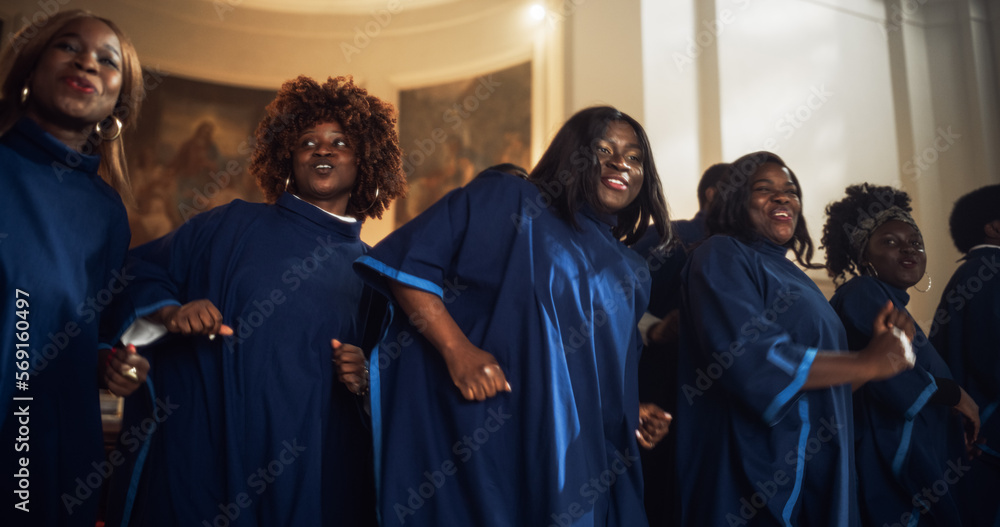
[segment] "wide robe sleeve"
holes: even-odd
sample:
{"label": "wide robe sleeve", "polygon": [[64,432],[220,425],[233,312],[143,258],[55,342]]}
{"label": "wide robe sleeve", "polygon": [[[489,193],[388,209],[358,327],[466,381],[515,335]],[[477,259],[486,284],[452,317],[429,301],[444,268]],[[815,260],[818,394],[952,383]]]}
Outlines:
{"label": "wide robe sleeve", "polygon": [[216,208],[193,217],[176,230],[162,237],[135,248],[129,252],[124,273],[129,280],[126,295],[112,306],[112,319],[120,324],[110,333],[112,342],[118,339],[137,319],[151,314],[168,305],[180,305],[198,299],[186,297],[187,285],[192,275],[192,267],[209,261],[212,239],[234,206]]}
{"label": "wide robe sleeve", "polygon": [[[452,275],[454,257],[465,242],[473,196],[467,189],[458,189],[448,194],[422,214],[402,226],[355,263],[355,270],[369,283],[391,298],[385,278],[391,279],[408,286],[442,297],[446,286],[446,279]],[[501,239],[510,229],[502,228],[511,220],[501,215],[495,218],[497,229],[488,241],[497,244],[502,244]],[[482,184],[482,180],[476,180],[469,185],[473,188]],[[487,210],[502,210],[501,206],[496,208]],[[477,243],[474,239],[468,243]]]}
{"label": "wide robe sleeve", "polygon": [[728,237],[715,237],[706,242],[705,249],[695,252],[689,268],[688,288],[691,316],[698,336],[700,359],[707,363],[727,353],[733,358],[729,367],[724,369],[719,379],[720,384],[768,424],[773,424],[790,406],[804,384],[818,349],[794,342],[786,330],[772,322],[775,314],[794,308],[796,293],[779,294],[768,304],[765,282],[758,273],[762,266],[754,264],[755,255]]}

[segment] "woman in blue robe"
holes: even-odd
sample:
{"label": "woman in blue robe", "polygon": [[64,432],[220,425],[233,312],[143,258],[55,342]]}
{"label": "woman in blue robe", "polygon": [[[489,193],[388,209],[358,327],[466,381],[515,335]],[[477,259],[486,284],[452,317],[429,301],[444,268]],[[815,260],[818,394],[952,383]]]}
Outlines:
{"label": "woman in blue robe", "polygon": [[[874,527],[897,524],[907,526],[961,526],[954,484],[964,475],[965,455],[959,444],[962,433],[961,423],[950,418],[952,407],[968,416],[971,427],[968,442],[974,441],[979,425],[978,407],[952,379],[950,371],[919,326],[915,326],[912,348],[915,358],[914,368],[890,379],[868,383],[854,393],[856,459],[862,524]],[[823,244],[826,250],[828,274],[840,285],[830,302],[846,328],[850,348],[859,350],[871,340],[871,321],[888,301],[903,311],[909,300],[907,289],[915,286],[925,277],[926,255],[921,234],[910,214],[910,198],[906,193],[889,187],[864,184],[847,187],[847,197],[827,207],[828,220],[824,228]],[[854,276],[844,284],[847,274]]]}
{"label": "woman in blue robe", "polygon": [[0,70],[4,90],[0,107],[0,275],[3,284],[0,329],[4,350],[0,357],[0,436],[3,444],[0,525],[95,525],[101,486],[110,470],[104,461],[98,389],[105,386],[121,396],[138,388],[148,365],[138,356],[99,350],[99,328],[113,299],[128,279],[120,272],[131,237],[121,195],[130,196],[120,131],[136,122],[143,90],[138,56],[127,37],[110,21],[76,9],[48,16],[45,25],[30,26],[11,37]]}
{"label": "woman in blue robe", "polygon": [[[368,248],[359,238],[363,218],[380,216],[390,201],[405,190],[392,107],[340,76],[323,84],[302,76],[284,84],[258,127],[250,168],[270,203],[254,204],[236,201],[193,218],[175,232],[133,250],[136,278],[130,289],[133,313],[163,324],[168,331],[181,334],[150,348],[152,390],[146,400],[130,401],[132,420],[123,426],[122,447],[137,452],[133,473],[116,482],[114,511],[108,517],[117,525],[373,525],[375,516],[370,437],[361,404],[337,379],[332,361],[331,338],[336,349],[348,343],[363,343],[369,293],[350,267]],[[142,423],[156,423],[152,433],[142,428]],[[148,447],[140,446],[146,434],[153,439]]]}
{"label": "woman in blue robe", "polygon": [[632,118],[608,106],[580,110],[564,124],[527,180],[498,172],[485,172],[394,232],[355,264],[363,277],[393,300],[387,331],[372,356],[370,382],[381,525],[572,526],[646,526],[637,441],[652,445],[663,435],[650,431],[657,420],[649,413],[641,430],[636,381],[640,339],[636,325],[648,302],[649,274],[644,261],[625,246],[640,238],[653,217],[664,242],[669,236],[666,206],[645,132]]}
{"label": "woman in blue robe", "polygon": [[935,316],[930,339],[950,368],[955,380],[964,388],[981,409],[981,435],[976,448],[982,452],[971,461],[968,473],[958,482],[956,496],[965,527],[994,527],[1000,524],[1000,502],[997,498],[997,491],[1000,487],[1000,417],[997,412],[1000,402],[1000,279],[1000,185],[989,185],[967,194],[956,201],[949,222],[950,232],[956,248],[965,256],[943,291]]}
{"label": "woman in blue robe", "polygon": [[858,526],[852,442],[851,386],[893,375],[904,367],[902,344],[888,328],[895,326],[913,332],[904,314],[885,306],[874,323],[875,340],[859,354],[848,354],[843,326],[817,286],[785,255],[791,248],[799,264],[810,269],[813,245],[801,213],[801,188],[797,178],[777,155],[761,151],[736,159],[709,209],[707,221],[712,236],[695,249],[683,274],[678,409],[674,424],[678,439],[678,476],[681,493],[681,525]]}

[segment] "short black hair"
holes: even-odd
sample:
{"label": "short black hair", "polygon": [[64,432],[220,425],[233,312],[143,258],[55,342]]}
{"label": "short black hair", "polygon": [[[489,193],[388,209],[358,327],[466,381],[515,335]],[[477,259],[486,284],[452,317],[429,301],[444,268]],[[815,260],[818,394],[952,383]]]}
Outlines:
{"label": "short black hair", "polygon": [[[765,163],[775,163],[788,170],[795,187],[795,194],[802,203],[801,186],[795,174],[778,155],[765,151],[757,151],[743,156],[731,163],[727,175],[715,185],[719,193],[710,205],[705,219],[710,234],[722,234],[732,236],[746,243],[753,243],[761,237],[751,219],[749,212],[750,187],[753,182],[753,177]],[[806,268],[814,269],[823,267],[811,262],[814,252],[814,245],[809,235],[804,215],[801,209],[793,236],[785,245],[793,251],[799,264]]]}
{"label": "short black hair", "polygon": [[707,193],[708,189],[716,186],[722,179],[728,175],[731,165],[728,163],[716,163],[709,167],[702,175],[697,188],[697,193],[700,209],[704,209],[707,204]]}
{"label": "short black hair", "polygon": [[859,185],[851,185],[846,188],[847,196],[839,201],[829,204],[826,208],[827,220],[823,228],[823,234],[820,247],[826,250],[827,274],[837,283],[844,283],[847,274],[857,276],[863,263],[858,261],[858,256],[852,246],[850,234],[863,219],[873,217],[879,213],[892,207],[896,207],[911,213],[910,198],[906,192],[889,186],[880,186],[864,183]]}
{"label": "short black hair", "polygon": [[952,239],[957,249],[963,254],[968,253],[972,247],[984,243],[986,236],[983,230],[984,226],[994,221],[1000,220],[1000,184],[995,184],[982,187],[963,196],[956,201],[949,220],[949,228]]}
{"label": "short black hair", "polygon": [[642,150],[643,185],[634,202],[617,212],[617,224],[613,231],[614,236],[630,246],[642,238],[652,218],[663,246],[670,244],[672,233],[666,202],[647,135],[641,125],[628,115],[608,105],[583,109],[573,115],[560,129],[530,174],[528,179],[536,185],[558,215],[578,229],[575,214],[583,203],[596,195],[601,166],[593,145],[603,137],[611,123],[624,122],[634,129]]}

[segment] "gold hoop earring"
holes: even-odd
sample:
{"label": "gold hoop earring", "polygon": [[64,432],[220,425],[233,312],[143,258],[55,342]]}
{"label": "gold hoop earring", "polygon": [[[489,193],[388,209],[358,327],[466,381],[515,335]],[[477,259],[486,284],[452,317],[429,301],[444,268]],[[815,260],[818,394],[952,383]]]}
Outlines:
{"label": "gold hoop earring", "polygon": [[862,272],[877,279],[878,279],[878,272],[870,262],[865,262],[862,267]]}
{"label": "gold hoop earring", "polygon": [[369,210],[378,202],[379,190],[378,186],[377,185],[376,190],[375,197],[374,197],[372,202],[367,208],[360,211],[361,213],[365,212]]}
{"label": "gold hoop earring", "polygon": [[284,187],[284,189],[287,193],[288,191],[291,179],[291,176],[287,176],[286,179]]}
{"label": "gold hoop earring", "polygon": [[923,277],[926,277],[928,281],[928,285],[925,289],[921,289],[917,287],[916,288],[916,284],[913,286],[915,290],[919,291],[917,292],[925,293],[929,292],[932,286],[932,279],[930,275],[929,274],[925,272]]}
{"label": "gold hoop earring", "polygon": [[120,136],[123,126],[122,122],[118,118],[114,116],[109,117],[115,124],[115,130],[113,134],[109,136],[105,136],[101,127],[101,123],[99,121],[95,127],[95,131],[100,138],[104,141],[114,141]]}
{"label": "gold hoop earring", "polygon": [[27,83],[26,83],[22,89],[21,92],[21,96],[20,101],[22,105],[26,104],[27,101],[30,95],[30,89]]}

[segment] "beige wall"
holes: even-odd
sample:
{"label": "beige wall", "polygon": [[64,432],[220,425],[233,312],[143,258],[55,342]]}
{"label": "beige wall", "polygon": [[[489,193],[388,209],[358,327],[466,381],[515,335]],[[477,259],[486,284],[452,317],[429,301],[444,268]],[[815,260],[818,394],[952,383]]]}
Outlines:
{"label": "beige wall", "polygon": [[[613,104],[645,123],[674,217],[690,217],[696,210],[695,189],[700,172],[712,162],[732,159],[752,150],[767,148],[782,154],[803,182],[805,216],[818,243],[825,204],[842,196],[845,185],[866,181],[900,186],[913,194],[917,219],[926,235],[935,290],[926,295],[914,294],[913,310],[925,327],[957,257],[945,227],[953,199],[979,186],[1000,181],[1000,87],[1000,5],[986,0],[546,0],[550,12],[541,22],[530,19],[527,0],[426,1],[420,10],[405,0],[384,0],[350,14],[285,14],[261,10],[241,0],[47,0],[8,0],[0,9],[5,20],[30,19],[50,4],[89,8],[120,23],[136,43],[144,64],[181,76],[229,84],[271,88],[296,75],[325,76],[351,73],[373,93],[395,103],[400,90],[481,74],[527,60],[533,60],[534,159],[569,113],[593,104]],[[369,222],[363,237],[371,243],[388,233],[390,222]],[[828,292],[832,287],[821,273],[813,275]],[[957,139],[941,140],[950,126]]]}

